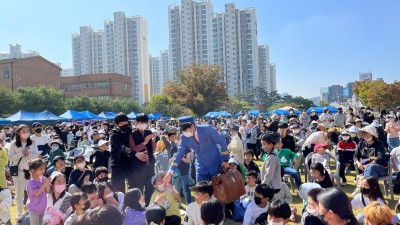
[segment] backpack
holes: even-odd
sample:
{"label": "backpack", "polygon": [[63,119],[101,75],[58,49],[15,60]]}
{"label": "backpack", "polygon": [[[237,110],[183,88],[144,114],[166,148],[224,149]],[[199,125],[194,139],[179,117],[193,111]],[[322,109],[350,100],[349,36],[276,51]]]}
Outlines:
{"label": "backpack", "polygon": [[243,196],[239,199],[234,201],[234,211],[232,216],[232,220],[236,221],[234,222],[239,222],[243,221],[246,210],[248,205],[251,201],[249,197],[247,196]]}

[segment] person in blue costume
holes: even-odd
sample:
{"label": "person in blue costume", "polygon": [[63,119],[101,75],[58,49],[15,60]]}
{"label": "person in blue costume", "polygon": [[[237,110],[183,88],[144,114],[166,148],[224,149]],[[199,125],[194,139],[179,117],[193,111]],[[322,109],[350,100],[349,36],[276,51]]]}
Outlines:
{"label": "person in blue costume", "polygon": [[189,148],[195,151],[196,159],[195,163],[196,171],[196,182],[207,181],[211,180],[212,176],[216,175],[221,171],[221,167],[229,168],[228,159],[229,161],[230,156],[225,139],[221,137],[217,131],[213,127],[206,125],[195,125],[194,117],[189,116],[179,117],[178,119],[180,123],[181,137],[181,142],[178,147],[178,151],[175,159],[171,162],[169,171],[164,179],[164,185],[166,185],[170,182],[172,174],[176,171],[177,167],[181,162],[186,149]]}

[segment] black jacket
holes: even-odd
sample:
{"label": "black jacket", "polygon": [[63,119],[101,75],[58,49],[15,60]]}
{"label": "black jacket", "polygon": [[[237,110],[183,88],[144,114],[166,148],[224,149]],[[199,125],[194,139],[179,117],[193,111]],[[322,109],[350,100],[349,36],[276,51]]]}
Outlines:
{"label": "black jacket", "polygon": [[283,146],[282,148],[286,148],[292,150],[290,151],[294,152],[296,151],[295,140],[293,136],[288,134],[287,134],[285,138],[281,138]]}
{"label": "black jacket", "polygon": [[130,128],[125,132],[123,131],[119,128],[114,128],[111,132],[110,140],[111,146],[111,167],[128,167],[129,165],[129,161],[131,149],[129,147],[129,136],[131,132]]}

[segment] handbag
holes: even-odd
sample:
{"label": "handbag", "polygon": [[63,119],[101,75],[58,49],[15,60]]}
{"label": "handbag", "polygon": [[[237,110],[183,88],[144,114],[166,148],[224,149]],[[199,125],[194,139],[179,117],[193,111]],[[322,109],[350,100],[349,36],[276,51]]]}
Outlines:
{"label": "handbag", "polygon": [[21,157],[17,165],[13,165],[9,166],[9,168],[11,176],[18,176],[18,168],[20,163],[22,159],[22,157]]}
{"label": "handbag", "polygon": [[233,170],[235,171],[231,171],[223,172],[217,175],[212,178],[212,184],[214,191],[214,195],[221,203],[226,204],[231,202],[239,198],[246,193],[243,182],[243,178],[241,173],[237,170]]}

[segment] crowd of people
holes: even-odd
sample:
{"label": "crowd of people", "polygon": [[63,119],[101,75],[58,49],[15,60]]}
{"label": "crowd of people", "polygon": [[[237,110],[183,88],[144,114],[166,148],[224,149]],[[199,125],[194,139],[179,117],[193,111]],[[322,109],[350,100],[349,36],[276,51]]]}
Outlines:
{"label": "crowd of people", "polygon": [[[120,113],[111,121],[73,121],[69,123],[58,121],[52,127],[36,122],[30,125],[4,126],[0,132],[0,224],[29,224],[33,225],[52,224],[84,225],[93,224],[122,224],[126,225],[143,224],[190,225],[223,224],[226,218],[233,218],[245,224],[283,224],[296,221],[297,208],[292,206],[292,195],[289,188],[296,189],[303,203],[300,223],[304,225],[319,224],[395,224],[399,221],[397,215],[393,215],[384,198],[378,182],[379,178],[388,176],[388,170],[399,171],[400,149],[400,109],[376,112],[364,107],[356,112],[351,107],[333,114],[326,108],[319,116],[314,110],[309,115],[305,110],[297,116],[291,108],[288,115],[250,115],[243,111],[238,118],[228,117],[195,118],[188,116],[166,121],[163,116],[156,120],[150,120],[146,114],[138,114],[134,121],[130,121],[126,115]],[[224,170],[239,171],[242,175],[246,194],[229,204],[223,204],[215,197],[211,178]],[[351,169],[356,171],[356,186],[351,199],[339,187],[346,186]],[[336,175],[331,170],[332,161],[338,164],[339,185],[333,187]],[[16,217],[10,218],[13,199],[16,205]],[[238,204],[244,209],[242,215],[237,208]],[[304,172],[306,180],[302,180],[299,172]],[[353,210],[362,209],[361,213],[354,215]],[[187,206],[185,211],[182,204]]]}

